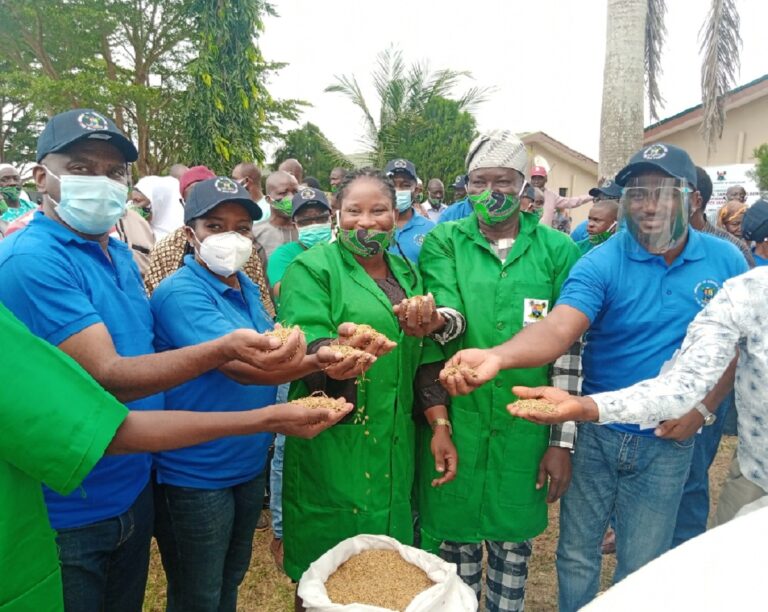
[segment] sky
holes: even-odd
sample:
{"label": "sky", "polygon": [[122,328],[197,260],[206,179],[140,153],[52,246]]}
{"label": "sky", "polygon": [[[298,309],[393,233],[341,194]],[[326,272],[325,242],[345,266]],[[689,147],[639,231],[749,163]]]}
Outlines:
{"label": "sky", "polygon": [[[268,17],[259,44],[267,60],[289,63],[267,84],[273,97],[303,99],[313,104],[303,112],[299,122],[312,121],[345,154],[361,151],[362,117],[358,110],[340,94],[323,92],[338,74],[356,75],[368,102],[376,99],[370,77],[378,53],[392,45],[402,50],[407,63],[428,60],[432,69],[448,68],[472,73],[473,78],[457,88],[457,95],[470,86],[494,87],[494,94],[475,113],[479,129],[507,128],[517,132],[543,131],[585,155],[597,160],[604,56],[607,0],[538,0],[529,3],[516,0],[412,0],[403,3],[362,0],[271,0],[280,17]],[[662,61],[661,90],[666,102],[660,114],[662,119],[701,102],[699,32],[709,7],[709,0],[667,0],[667,34]],[[768,36],[764,35],[768,17],[768,3],[763,0],[736,0],[741,18],[742,53],[737,86],[768,73]],[[284,129],[299,127],[288,122]]]}

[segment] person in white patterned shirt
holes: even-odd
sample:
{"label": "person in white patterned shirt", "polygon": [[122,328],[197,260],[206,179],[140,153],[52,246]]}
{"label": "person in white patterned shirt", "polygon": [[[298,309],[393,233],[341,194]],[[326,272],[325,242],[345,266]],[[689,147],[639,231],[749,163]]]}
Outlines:
{"label": "person in white patterned shirt", "polygon": [[735,388],[739,427],[738,449],[719,499],[715,521],[716,526],[733,518],[742,507],[768,494],[768,383],[768,336],[766,332],[768,309],[765,298],[768,293],[768,268],[758,268],[726,281],[722,289],[696,317],[689,327],[682,347],[670,369],[653,379],[643,381],[624,389],[577,398],[552,387],[527,388],[516,387],[513,392],[521,398],[543,398],[556,403],[553,413],[540,413],[510,405],[509,410],[512,414],[539,423],[556,423],[574,420],[601,422],[664,421],[685,415],[693,405],[700,411],[702,425],[712,418],[700,402],[714,386],[738,351]]}

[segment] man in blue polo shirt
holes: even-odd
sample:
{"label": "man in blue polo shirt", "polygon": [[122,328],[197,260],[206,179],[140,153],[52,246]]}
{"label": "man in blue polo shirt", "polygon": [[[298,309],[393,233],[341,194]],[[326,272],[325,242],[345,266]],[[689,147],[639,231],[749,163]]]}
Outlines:
{"label": "man in blue polo shirt", "polygon": [[[503,345],[483,351],[461,351],[447,364],[474,367],[474,376],[441,373],[441,378],[452,393],[466,393],[494,377],[499,369],[529,367],[550,362],[586,332],[586,343],[583,355],[584,394],[619,389],[658,374],[680,346],[689,323],[727,280],[748,270],[742,254],[731,244],[688,228],[688,203],[696,184],[696,170],[685,150],[658,142],[639,151],[615,179],[623,188],[622,209],[627,228],[584,257],[573,268],[554,309],[544,320],[528,327]],[[562,499],[557,557],[560,611],[577,611],[595,596],[599,587],[602,537],[612,513],[616,515],[617,582],[670,548],[678,509],[691,460],[694,438],[679,440],[655,437],[654,422],[598,426],[590,423],[581,425],[573,460],[572,486]],[[691,413],[700,426],[727,393],[728,381],[722,381]]]}
{"label": "man in blue polo shirt", "polygon": [[[263,336],[244,330],[198,346],[154,355],[152,318],[140,275],[127,245],[108,236],[126,208],[128,163],[138,159],[135,147],[110,120],[94,110],[78,109],[52,117],[39,137],[34,174],[38,191],[43,194],[43,206],[28,226],[0,243],[0,301],[35,334],[69,354],[106,389],[133,410],[164,409],[163,391],[238,358],[266,366],[276,363],[272,354],[263,352]],[[52,526],[57,532],[57,544],[62,565],[65,606],[68,611],[116,610],[137,611],[142,608],[153,522],[153,502],[149,481],[150,457],[146,453],[102,458],[75,493],[64,496],[45,488],[45,497]],[[284,360],[301,342],[295,337],[292,348],[278,348]]]}
{"label": "man in blue polo shirt", "polygon": [[467,197],[466,190],[466,176],[460,174],[452,186],[457,200],[441,213],[438,223],[452,221],[457,221],[469,216],[473,211],[472,207]]}
{"label": "man in blue polo shirt", "polygon": [[422,215],[416,213],[413,207],[414,196],[418,180],[414,163],[404,159],[396,159],[387,163],[384,174],[393,180],[396,192],[396,207],[398,212],[397,227],[395,234],[395,240],[389,250],[393,253],[403,256],[417,264],[424,237],[435,225],[432,221]]}

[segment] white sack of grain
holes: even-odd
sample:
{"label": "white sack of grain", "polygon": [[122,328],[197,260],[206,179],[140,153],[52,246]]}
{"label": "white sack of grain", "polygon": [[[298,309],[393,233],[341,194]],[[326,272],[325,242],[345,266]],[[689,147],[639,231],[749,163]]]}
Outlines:
{"label": "white sack of grain", "polygon": [[[478,607],[476,597],[472,589],[464,583],[457,574],[455,564],[449,563],[430,553],[413,547],[404,545],[390,537],[374,535],[359,535],[343,541],[328,551],[310,565],[299,582],[298,593],[307,612],[389,612],[384,608],[361,604],[340,605],[330,601],[324,583],[342,564],[352,557],[364,551],[373,549],[396,550],[405,560],[422,569],[435,584],[415,597],[404,612],[476,612]],[[376,576],[371,576],[371,580],[375,580]]]}

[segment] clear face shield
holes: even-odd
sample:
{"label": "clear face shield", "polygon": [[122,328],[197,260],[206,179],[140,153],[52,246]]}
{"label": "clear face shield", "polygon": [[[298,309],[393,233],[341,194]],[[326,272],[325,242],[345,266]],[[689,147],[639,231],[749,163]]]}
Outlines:
{"label": "clear face shield", "polygon": [[645,175],[631,178],[624,187],[620,202],[621,219],[626,223],[626,227],[637,243],[650,253],[662,254],[678,246],[685,237],[688,224],[690,199],[693,192],[687,183],[677,178]]}

